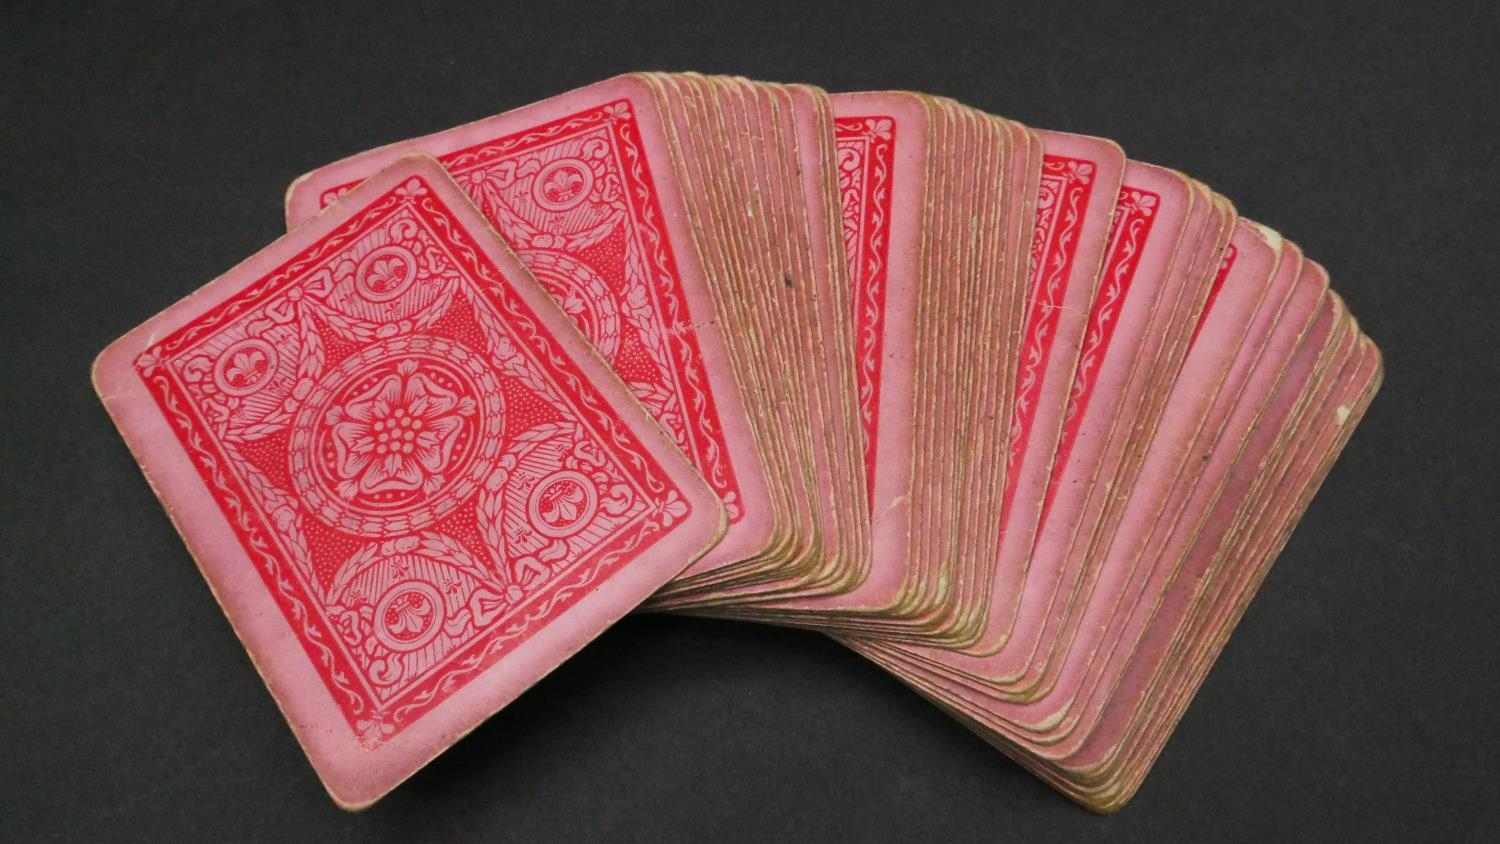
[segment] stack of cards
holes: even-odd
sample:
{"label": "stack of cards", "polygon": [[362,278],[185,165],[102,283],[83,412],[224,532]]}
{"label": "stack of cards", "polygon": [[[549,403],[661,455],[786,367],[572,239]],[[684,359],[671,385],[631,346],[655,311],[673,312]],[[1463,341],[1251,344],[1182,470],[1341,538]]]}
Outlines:
{"label": "stack of cards", "polygon": [[475,123],[363,153],[302,176],[286,194],[289,235],[110,346],[96,365],[95,384],[331,793],[344,806],[369,804],[641,602],[648,609],[806,627],[838,637],[1071,797],[1100,812],[1123,806],[1145,775],[1380,383],[1381,360],[1314,263],[1272,230],[1238,217],[1228,201],[1180,173],[1131,160],[1107,140],[1032,129],[940,97],[904,92],[842,94],[728,77],[655,73],[623,76]]}

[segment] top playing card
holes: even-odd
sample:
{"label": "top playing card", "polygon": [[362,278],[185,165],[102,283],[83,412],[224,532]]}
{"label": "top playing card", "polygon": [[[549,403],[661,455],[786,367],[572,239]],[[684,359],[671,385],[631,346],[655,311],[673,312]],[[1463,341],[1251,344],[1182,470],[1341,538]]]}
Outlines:
{"label": "top playing card", "polygon": [[370,802],[535,681],[702,553],[722,531],[723,511],[712,493],[434,161],[408,156],[350,195],[336,207],[126,336],[99,357],[97,387],[335,798],[351,806]]}
{"label": "top playing card", "polygon": [[739,475],[753,469],[748,439],[726,436],[725,426],[739,425],[736,390],[711,362],[724,354],[711,319],[713,309],[691,256],[690,238],[682,226],[675,189],[648,86],[627,75],[479,122],[360,154],[305,175],[287,193],[288,226],[295,227],[398,156],[415,150],[435,155],[541,283],[549,291],[724,500],[732,523],[745,513]]}

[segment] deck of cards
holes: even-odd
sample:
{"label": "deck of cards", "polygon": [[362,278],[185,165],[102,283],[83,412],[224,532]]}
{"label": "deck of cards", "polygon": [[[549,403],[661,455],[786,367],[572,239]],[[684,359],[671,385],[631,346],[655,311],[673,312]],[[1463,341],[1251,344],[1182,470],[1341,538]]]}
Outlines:
{"label": "deck of cards", "polygon": [[851,93],[688,73],[625,75],[474,123],[362,153],[301,176],[286,193],[288,234],[113,343],[96,361],[95,386],[332,797],[348,809],[373,803],[625,615],[639,608],[822,630],[879,665],[1074,800],[1101,813],[1118,809],[1134,794],[1381,382],[1381,360],[1315,262],[1202,184],[1172,170],[1131,160],[1111,141],[1029,128],[940,97],[910,92]]}

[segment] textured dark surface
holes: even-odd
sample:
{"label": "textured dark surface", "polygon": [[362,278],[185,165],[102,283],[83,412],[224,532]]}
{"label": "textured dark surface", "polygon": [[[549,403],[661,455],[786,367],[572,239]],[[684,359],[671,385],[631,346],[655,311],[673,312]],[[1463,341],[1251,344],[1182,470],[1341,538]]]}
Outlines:
{"label": "textured dark surface", "polygon": [[[450,837],[490,840],[743,839],[859,840],[1478,839],[1496,832],[1497,595],[1495,272],[1500,27],[1492,8],[1361,8],[1280,16],[1243,2],[1217,13],[1192,3],[1095,9],[850,5],[837,12],[760,4],[617,3],[585,11],[554,2],[457,6],[183,3],[154,7],[98,3],[0,11],[0,275],[5,355],[0,390],[0,838],[345,840]],[[332,806],[88,385],[88,363],[106,343],[280,235],[282,190],[293,176],[344,154],[505,110],[628,69],[696,69],[818,84],[830,89],[923,88],[1040,126],[1115,137],[1133,157],[1185,169],[1233,199],[1243,214],[1281,229],[1329,268],[1337,288],[1387,355],[1387,384],[1135,803],[1108,820],[1076,809],[873,667],[812,633],[647,616],[627,620],[366,814],[346,815]]]}

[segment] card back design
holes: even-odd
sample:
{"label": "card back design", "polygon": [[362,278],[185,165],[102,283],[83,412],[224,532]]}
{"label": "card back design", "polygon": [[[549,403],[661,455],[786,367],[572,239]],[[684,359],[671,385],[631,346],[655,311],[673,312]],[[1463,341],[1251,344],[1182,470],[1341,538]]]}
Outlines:
{"label": "card back design", "polygon": [[[732,524],[743,516],[738,487],[702,359],[635,116],[629,101],[621,99],[519,132],[439,156],[439,160],[636,395],[722,498]],[[325,206],[335,201],[357,182],[325,190],[318,199]]]}
{"label": "card back design", "polygon": [[1114,332],[1120,308],[1135,276],[1145,242],[1153,225],[1160,196],[1153,192],[1125,185],[1118,197],[1099,290],[1091,310],[1070,395],[1042,517],[1045,522],[1049,505],[1054,498],[1053,492],[1064,475],[1102,361]]}
{"label": "card back design", "polygon": [[873,503],[878,441],[878,416],[889,243],[893,196],[892,187],[895,122],[891,116],[845,116],[835,119],[838,189],[842,213],[844,245],[852,284],[855,321],[855,352],[859,413],[865,437],[865,457],[869,496]]}
{"label": "card back design", "polygon": [[621,418],[568,362],[556,341],[422,177],[411,177],[279,268],[146,349],[135,366],[363,746],[375,748],[460,688],[645,550],[689,512],[689,504]]}
{"label": "card back design", "polygon": [[1226,249],[1211,285],[1204,305],[1194,329],[1189,346],[1195,343],[1208,317],[1209,313],[1233,267],[1238,256],[1238,249],[1232,242]]}
{"label": "card back design", "polygon": [[[1036,396],[1050,358],[1078,244],[1078,238],[1095,180],[1094,164],[1086,160],[1047,154],[1043,160],[1036,219],[1029,248],[1029,304],[1025,319],[1018,372],[1013,401],[1013,416],[1007,460],[1007,479],[1017,478],[1021,460],[1025,455],[1036,411]],[[1001,510],[1008,514],[1019,484],[1007,483]]]}

